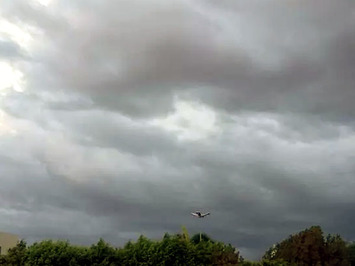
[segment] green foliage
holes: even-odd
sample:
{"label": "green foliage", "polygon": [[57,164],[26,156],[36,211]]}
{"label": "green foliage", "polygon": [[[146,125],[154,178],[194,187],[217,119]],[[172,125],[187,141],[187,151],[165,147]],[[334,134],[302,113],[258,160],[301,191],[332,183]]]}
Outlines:
{"label": "green foliage", "polygon": [[206,234],[197,234],[192,238],[190,238],[186,228],[182,228],[182,234],[171,235],[167,234],[159,241],[153,241],[143,236],[139,237],[136,242],[129,242],[122,248],[117,249],[112,247],[102,239],[95,244],[88,248],[70,245],[69,242],[46,240],[27,247],[25,242],[21,242],[14,248],[10,250],[7,256],[0,256],[0,265],[39,266],[51,265],[56,266],[67,265],[71,266],[86,265],[104,266],[125,265],[221,265],[238,265],[239,254],[234,247],[213,240]]}
{"label": "green foliage", "polygon": [[[290,237],[280,243],[273,246],[267,251],[263,257],[264,262],[270,263],[271,262],[284,263],[288,263],[288,265],[349,265],[347,253],[347,249],[345,241],[338,235],[335,236],[329,235],[324,239],[322,229],[318,226],[312,226],[312,227]],[[283,259],[283,262],[279,261]]]}
{"label": "green foliage", "polygon": [[26,265],[41,266],[47,266],[54,265],[59,266],[72,265],[70,266],[79,265],[89,265],[86,258],[87,254],[87,249],[70,245],[68,241],[58,241],[46,240],[39,243],[35,243],[28,248],[27,252],[26,261]]}
{"label": "green foliage", "polygon": [[27,250],[27,245],[25,241],[23,240],[21,240],[15,247],[8,250],[8,254],[5,256],[3,256],[3,260],[1,261],[0,259],[0,265],[17,266],[24,266],[25,264]]}
{"label": "green foliage", "polygon": [[348,259],[351,266],[355,266],[355,242],[351,242],[353,243],[349,243],[347,246]]}
{"label": "green foliage", "polygon": [[66,241],[58,241],[46,240],[27,247],[26,242],[21,241],[5,255],[0,256],[0,265],[9,266],[60,266],[64,265],[75,266],[87,266],[92,265],[96,266],[135,265],[156,266],[171,265],[232,265],[255,266],[280,266],[313,265],[329,266],[334,265],[355,265],[355,243],[348,244],[338,235],[328,235],[324,237],[320,226],[314,226],[297,234],[291,236],[282,242],[272,246],[265,254],[260,262],[245,261],[234,247],[214,240],[204,233],[194,235],[190,238],[186,228],[182,226],[182,233],[173,235],[166,233],[161,240],[153,241],[142,235],[134,242],[128,242],[123,248],[114,248],[101,239],[95,244],[89,247],[82,247],[71,245]]}
{"label": "green foliage", "polygon": [[140,236],[136,243],[128,242],[123,249],[118,250],[120,260],[115,262],[119,262],[123,265],[154,265],[153,262],[157,260],[154,257],[155,253],[157,253],[156,246],[155,242],[152,241],[143,236]]}
{"label": "green foliage", "polygon": [[265,259],[261,261],[259,265],[258,263],[257,265],[264,266],[297,266],[297,264],[295,263],[291,263],[286,261],[282,259],[278,259],[270,260]]}
{"label": "green foliage", "polygon": [[326,250],[325,259],[325,265],[337,265],[342,266],[342,265],[346,266],[349,265],[348,254],[347,245],[345,241],[339,236],[341,235],[329,235],[326,237],[325,244],[325,252]]}
{"label": "green foliage", "polygon": [[140,236],[136,243],[129,242],[123,247],[125,248],[119,250],[122,259],[121,261],[122,265],[202,265],[236,265],[238,262],[238,257],[239,253],[235,252],[235,249],[229,245],[228,246],[221,243],[216,243],[213,241],[203,241],[196,243],[189,240],[188,231],[183,229],[183,233],[181,234],[173,235],[165,234],[161,241],[152,241],[142,236]]}
{"label": "green foliage", "polygon": [[235,248],[230,245],[225,245],[222,243],[215,243],[213,244],[212,255],[212,264],[215,265],[237,265],[239,260],[239,253]]}
{"label": "green foliage", "polygon": [[185,226],[182,226],[183,237],[184,237],[186,241],[189,241],[190,239],[189,234]]}
{"label": "green foliage", "polygon": [[97,266],[99,265],[106,266],[112,265],[117,259],[116,253],[116,249],[112,247],[102,239],[100,239],[97,244],[91,246],[86,253],[86,257],[85,254],[82,258],[82,261],[83,260],[90,265]]}
{"label": "green foliage", "polygon": [[128,242],[124,247],[119,249],[112,247],[102,239],[95,244],[88,248],[70,245],[69,242],[46,240],[27,247],[25,242],[21,242],[14,248],[10,250],[7,256],[0,257],[0,265],[15,266],[58,266],[67,265],[71,266],[88,265],[98,266],[133,265],[192,265],[238,265],[239,253],[232,246],[211,240],[208,236],[204,234],[203,240],[196,243],[190,239],[186,228],[183,228],[182,234],[171,235],[167,234],[159,241],[154,241],[149,239],[144,236],[140,236],[136,242]]}
{"label": "green foliage", "polygon": [[157,243],[158,257],[157,255],[155,261],[157,264],[155,265],[195,265],[194,260],[194,250],[191,243],[187,241],[183,235],[177,234],[179,235],[172,236],[168,238],[163,239],[161,242]]}
{"label": "green foliage", "polygon": [[254,262],[246,260],[244,260],[239,264],[242,266],[260,266],[262,265],[261,262]]}

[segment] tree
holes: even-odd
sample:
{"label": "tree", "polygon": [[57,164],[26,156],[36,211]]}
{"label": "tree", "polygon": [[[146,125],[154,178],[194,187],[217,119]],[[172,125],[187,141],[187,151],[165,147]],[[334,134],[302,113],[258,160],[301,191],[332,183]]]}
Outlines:
{"label": "tree", "polygon": [[87,248],[77,247],[70,245],[68,241],[58,241],[46,240],[39,243],[35,243],[27,249],[26,264],[24,265],[39,266],[57,266],[72,265],[70,266],[79,265],[89,265],[86,259],[86,254]]}
{"label": "tree", "polygon": [[[6,265],[11,266],[24,266],[25,264],[27,248],[27,245],[25,241],[23,240],[21,240],[16,246],[10,249],[9,249],[8,253],[6,257]],[[4,263],[0,265],[5,265],[5,263]]]}
{"label": "tree", "polygon": [[351,266],[355,266],[355,242],[351,242],[353,243],[349,243],[347,246],[348,259]]}
{"label": "tree", "polygon": [[349,265],[345,240],[344,242],[339,235],[329,235],[324,239],[322,229],[318,226],[313,226],[297,234],[289,236],[287,239],[273,246],[267,251],[263,257],[264,261],[270,261],[283,260],[288,263],[298,265]]}
{"label": "tree", "polygon": [[342,265],[346,266],[349,265],[348,255],[348,251],[346,243],[340,236],[341,235],[329,235],[326,237],[325,246],[326,253],[325,256],[325,265],[337,265],[342,266]]}
{"label": "tree", "polygon": [[129,242],[126,244],[124,248],[120,250],[122,259],[121,260],[122,265],[158,265],[159,260],[157,254],[158,250],[156,248],[156,243],[141,235],[135,243]]}
{"label": "tree", "polygon": [[222,243],[214,243],[213,245],[212,258],[212,265],[238,265],[239,261],[239,252],[235,248],[230,245],[226,245]]}
{"label": "tree", "polygon": [[198,234],[190,239],[187,229],[183,227],[182,233],[173,235],[165,234],[161,240],[155,241],[149,239],[142,235],[138,238],[136,242],[129,242],[122,248],[115,248],[111,246],[102,239],[95,244],[88,248],[71,245],[68,241],[59,241],[45,240],[27,247],[26,242],[22,241],[15,247],[9,250],[7,255],[0,256],[0,265],[9,266],[68,266],[89,266],[142,265],[189,265],[193,266],[198,265],[237,265],[239,262],[239,252],[233,247],[220,242],[215,241],[205,234]]}
{"label": "tree", "polygon": [[98,265],[110,265],[116,261],[117,260],[115,248],[112,247],[101,238],[100,238],[97,244],[91,246],[88,251],[87,260],[91,263],[89,264],[94,266]]}
{"label": "tree", "polygon": [[314,226],[295,235],[291,235],[285,240],[275,245],[267,251],[263,258],[263,259],[268,260],[274,260],[281,259],[285,261],[291,263],[295,263],[299,265],[313,265],[322,264],[321,258],[323,257],[324,251],[324,244],[321,227],[317,226]]}
{"label": "tree", "polygon": [[156,258],[158,263],[157,265],[195,265],[194,258],[195,251],[193,246],[191,242],[187,240],[185,236],[180,234],[176,234],[178,235],[166,237],[161,241],[157,243],[157,247],[158,253]]}

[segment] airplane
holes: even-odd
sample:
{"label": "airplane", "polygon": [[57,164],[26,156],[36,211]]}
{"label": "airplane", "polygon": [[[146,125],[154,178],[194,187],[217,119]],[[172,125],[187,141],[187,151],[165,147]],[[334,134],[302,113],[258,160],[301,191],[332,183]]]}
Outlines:
{"label": "airplane", "polygon": [[203,214],[199,211],[194,211],[196,212],[192,212],[191,215],[193,215],[195,217],[199,218],[203,218],[208,215],[210,215],[210,212],[208,212]]}

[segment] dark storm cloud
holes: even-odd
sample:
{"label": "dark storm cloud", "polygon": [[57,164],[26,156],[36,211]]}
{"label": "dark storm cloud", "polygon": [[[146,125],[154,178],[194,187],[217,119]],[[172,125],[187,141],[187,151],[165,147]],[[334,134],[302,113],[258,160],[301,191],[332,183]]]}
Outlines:
{"label": "dark storm cloud", "polygon": [[[276,133],[270,121],[262,123],[263,116],[240,116],[238,122],[224,123],[222,135],[217,139],[177,145],[172,136],[171,145],[159,146],[158,131],[113,113],[91,110],[70,113],[72,117],[55,112],[45,111],[42,117],[53,121],[41,129],[35,127],[29,131],[34,133],[24,139],[17,137],[3,146],[2,154],[12,151],[0,160],[4,163],[1,176],[11,176],[11,181],[1,188],[6,208],[16,212],[18,217],[24,217],[23,221],[14,225],[3,224],[4,227],[22,233],[24,237],[35,240],[48,237],[68,238],[77,243],[91,243],[101,236],[118,245],[143,233],[151,237],[159,237],[164,231],[175,232],[183,223],[193,233],[203,230],[219,239],[230,242],[241,248],[245,255],[258,256],[270,245],[291,233],[313,224],[322,224],[326,229],[336,231],[334,216],[348,217],[346,224],[351,224],[354,218],[348,213],[354,200],[351,178],[354,172],[351,156],[354,152],[351,136],[336,139],[327,138],[317,141],[293,143],[291,129],[281,126]],[[199,224],[188,216],[189,211],[200,208],[210,210],[213,214],[209,221]],[[80,224],[87,224],[87,220],[98,221],[82,227],[76,225],[75,233],[70,234],[73,220]],[[55,128],[62,121],[60,133],[68,135],[71,139],[61,138]],[[22,150],[20,158],[13,147],[28,147],[30,142],[29,150]],[[342,230],[349,239],[353,237],[354,231]],[[135,151],[134,144],[141,139],[143,143]],[[106,134],[111,131],[117,132],[117,139]],[[92,142],[84,143],[85,136],[91,136]],[[46,224],[41,230],[32,224]],[[161,136],[168,143],[169,138],[162,132]],[[57,229],[56,216],[62,225]],[[113,147],[119,153],[109,152]],[[35,122],[36,116],[28,116]]]}
{"label": "dark storm cloud", "polygon": [[[269,46],[274,45],[286,38],[291,43],[300,43],[294,46],[288,47],[287,54],[280,58],[281,62],[279,67],[275,69],[267,65],[262,67],[255,64],[254,54],[247,48],[243,47],[243,43],[223,41],[223,35],[212,24],[210,17],[202,17],[197,13],[190,14],[187,18],[178,16],[170,28],[153,31],[157,36],[150,34],[147,39],[152,38],[143,52],[126,62],[128,66],[121,79],[113,79],[113,86],[126,90],[133,87],[147,97],[168,96],[166,87],[170,86],[173,90],[177,86],[185,89],[195,85],[222,88],[222,92],[214,90],[213,99],[222,97],[223,108],[232,99],[232,109],[252,108],[257,110],[308,111],[315,112],[325,106],[329,112],[351,115],[351,106],[348,99],[354,98],[352,94],[353,75],[354,67],[351,59],[354,35],[353,19],[349,19],[351,10],[348,5],[339,5],[335,7],[328,3],[324,9],[332,10],[338,7],[341,17],[334,27],[329,26],[328,15],[334,20],[334,12],[323,13],[307,11],[305,17],[314,28],[314,32],[307,31],[309,24],[299,26],[294,23],[297,17],[286,18],[279,16],[286,21],[274,21],[266,16],[265,20],[269,23],[269,35],[274,31],[278,33],[273,42]],[[345,92],[345,94],[329,95],[335,87]],[[272,27],[283,23],[289,23],[293,27],[285,27],[280,29]],[[307,48],[311,34],[316,35],[314,44]],[[328,82],[329,73],[333,73],[335,77],[330,77],[335,85]],[[298,99],[307,99],[300,107]],[[134,102],[128,105],[139,107],[139,103]],[[196,97],[204,97],[203,89]],[[91,85],[95,90],[100,85],[95,83]],[[132,43],[126,45],[136,53],[137,51],[131,48]],[[306,36],[298,35],[302,32],[307,32]],[[152,110],[152,104],[144,107]],[[104,81],[111,80],[104,75]],[[187,27],[182,26],[191,20]],[[304,37],[303,41],[299,40],[299,36]],[[224,87],[227,92],[223,97]],[[196,32],[202,32],[200,37]],[[100,87],[106,87],[102,82]],[[282,10],[282,6],[275,6]],[[236,10],[236,16],[240,15]],[[264,60],[261,55],[259,59]],[[204,28],[200,29],[203,24]]]}
{"label": "dark storm cloud", "polygon": [[174,93],[181,91],[224,109],[231,111],[248,109],[259,111],[305,112],[333,116],[340,119],[344,116],[348,118],[354,115],[351,101],[354,97],[352,88],[354,67],[352,56],[354,37],[354,21],[351,7],[353,3],[346,1],[337,2],[323,1],[321,9],[316,1],[298,3],[275,1],[264,3],[253,1],[247,4],[243,1],[214,3],[206,1],[175,1],[167,3],[162,1],[140,2],[140,8],[127,0],[107,5],[99,5],[94,2],[78,2],[75,6],[62,1],[58,7],[62,12],[45,12],[45,19],[38,15],[39,10],[21,5],[21,13],[25,20],[38,26],[47,34],[50,47],[43,59],[47,74],[53,77],[53,86],[88,94],[100,106],[119,110],[132,115],[146,115],[169,110]]}

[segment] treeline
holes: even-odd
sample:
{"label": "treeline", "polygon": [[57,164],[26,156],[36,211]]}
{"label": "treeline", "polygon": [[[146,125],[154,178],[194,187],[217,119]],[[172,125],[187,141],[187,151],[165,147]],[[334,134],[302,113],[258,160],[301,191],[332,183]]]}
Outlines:
{"label": "treeline", "polygon": [[111,246],[102,239],[99,240],[97,244],[87,247],[75,246],[66,241],[57,241],[47,240],[28,246],[23,240],[14,248],[10,249],[7,255],[0,257],[0,265],[15,266],[78,266],[93,265],[97,266],[132,265],[228,265],[238,265],[239,253],[233,246],[214,241],[204,234],[197,234],[190,238],[186,230],[181,234],[171,235],[166,233],[161,241],[153,241],[141,235],[136,242],[129,242],[122,248],[116,248]]}
{"label": "treeline", "polygon": [[291,236],[267,250],[261,261],[257,262],[246,261],[233,246],[213,240],[205,234],[196,234],[190,238],[185,227],[182,233],[173,235],[167,234],[159,241],[153,241],[141,235],[136,242],[128,242],[123,248],[115,248],[101,239],[95,244],[89,247],[75,246],[66,241],[57,241],[47,240],[27,246],[26,241],[20,241],[17,246],[9,250],[8,254],[0,256],[0,265],[13,266],[48,266],[105,265],[109,266],[120,265],[225,265],[252,265],[256,266],[281,265],[318,265],[322,266],[341,265],[355,265],[355,243],[347,243],[338,235],[328,235],[324,237],[320,226],[315,226]]}

